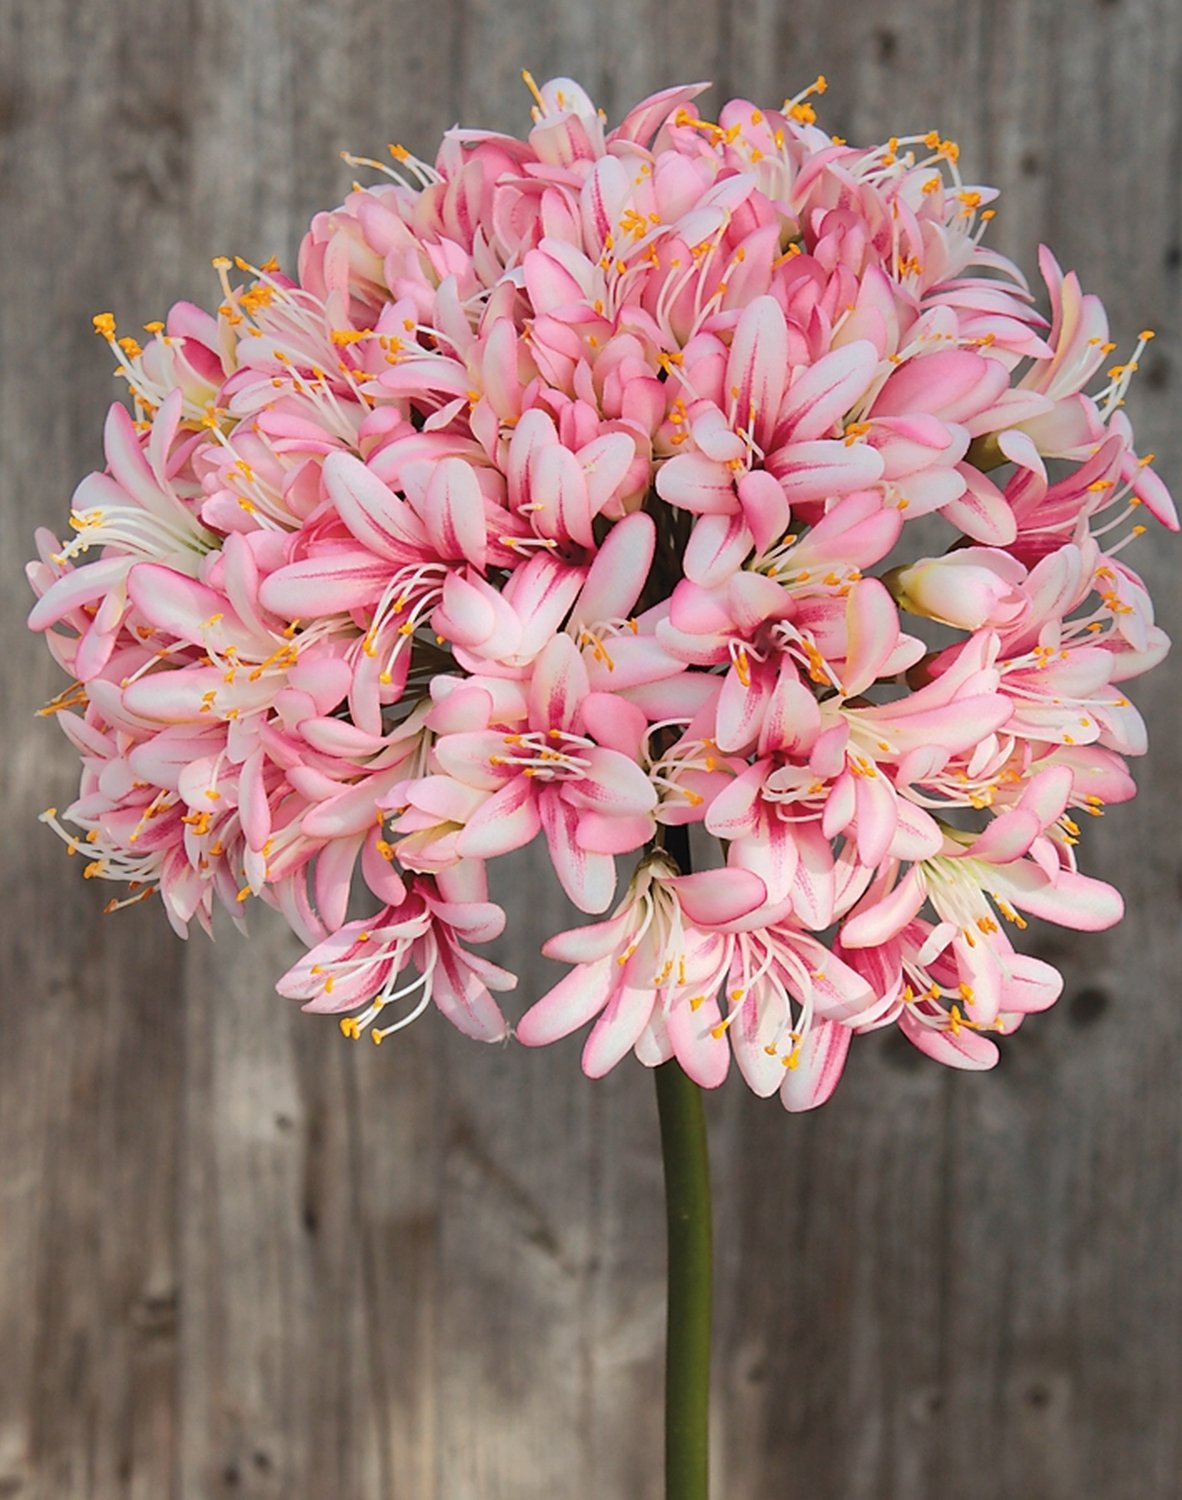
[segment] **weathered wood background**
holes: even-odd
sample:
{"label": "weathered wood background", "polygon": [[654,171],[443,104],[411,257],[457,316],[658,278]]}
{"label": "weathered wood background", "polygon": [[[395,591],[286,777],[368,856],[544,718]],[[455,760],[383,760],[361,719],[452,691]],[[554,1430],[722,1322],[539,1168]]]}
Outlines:
{"label": "weathered wood background", "polygon": [[[152,908],[103,919],[100,898],[34,815],[69,796],[73,756],[33,708],[60,686],[42,648],[22,635],[28,600],[19,571],[36,522],[61,520],[76,478],[100,460],[109,363],[89,316],[108,307],[131,327],[181,297],[216,298],[210,254],[290,255],[311,211],[338,202],[349,178],[336,153],[404,140],[425,154],[453,120],[518,128],[527,116],[517,69],[579,75],[614,117],[647,90],[692,77],[773,102],[826,71],[825,123],[859,141],[936,125],[959,138],[969,174],[1005,188],[994,240],[1029,265],[1043,237],[1104,296],[1124,347],[1146,321],[1161,329],[1134,390],[1133,411],[1166,476],[1182,485],[1182,14],[1171,0],[646,0],[431,0],[0,0],[0,328],[3,751],[0,950],[0,1498],[13,1500],[649,1500],[659,1492],[663,1223],[651,1079],[635,1064],[595,1086],[578,1075],[576,1044],[542,1053],[478,1048],[428,1017],[383,1051],[353,1047],[270,992],[289,940],[262,921],[252,942],[178,943]],[[1124,886],[1130,920],[1104,937],[1045,936],[1042,951],[1068,971],[1065,1001],[1025,1029],[994,1076],[952,1076],[889,1038],[860,1044],[836,1100],[816,1117],[791,1119],[733,1083],[710,1101],[718,1196],[717,1493],[721,1500],[1175,1500],[1182,1492],[1182,1174],[1178,663],[1140,689],[1154,741],[1139,801],[1090,830],[1084,857]],[[552,917],[552,885],[526,860],[511,895],[514,961],[534,948]],[[1137,556],[1177,633],[1179,545],[1153,538]],[[521,1000],[537,992],[541,971],[525,962]]]}

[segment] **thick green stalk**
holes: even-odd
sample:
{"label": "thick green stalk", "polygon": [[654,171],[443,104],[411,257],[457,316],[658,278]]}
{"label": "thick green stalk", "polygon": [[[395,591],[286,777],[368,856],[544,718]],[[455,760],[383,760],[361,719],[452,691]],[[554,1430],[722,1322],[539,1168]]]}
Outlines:
{"label": "thick green stalk", "polygon": [[[666,1500],[708,1500],[708,1446],[712,1287],[712,1226],[707,1137],[701,1090],[674,1058],[655,1069],[666,1194],[668,1259],[667,1270],[666,1417]],[[687,829],[670,829],[669,849],[685,873],[690,869]]]}
{"label": "thick green stalk", "polygon": [[708,1500],[708,1437],[712,1286],[712,1230],[706,1129],[700,1089],[673,1059],[655,1069],[666,1191],[668,1260],[667,1283],[666,1406],[666,1500]]}

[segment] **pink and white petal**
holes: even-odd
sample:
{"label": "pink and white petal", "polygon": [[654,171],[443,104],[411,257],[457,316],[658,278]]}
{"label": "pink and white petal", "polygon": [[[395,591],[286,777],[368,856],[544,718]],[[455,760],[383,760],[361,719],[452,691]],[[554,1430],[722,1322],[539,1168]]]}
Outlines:
{"label": "pink and white petal", "polygon": [[[468,906],[475,904],[483,906],[488,902],[488,884],[486,868],[480,860],[467,859],[435,873],[434,882],[441,899],[449,903]],[[488,936],[498,936],[504,925],[504,912],[498,917],[499,927]],[[482,937],[473,939],[481,942],[487,940]]]}
{"label": "pink and white petal", "polygon": [[741,633],[755,632],[766,620],[787,618],[793,612],[793,606],[785,589],[774,579],[752,571],[744,570],[734,575],[727,585],[725,599],[731,625]]}
{"label": "pink and white petal", "polygon": [[593,811],[583,811],[579,818],[576,837],[580,847],[593,853],[613,855],[631,853],[641,848],[653,835],[656,825],[652,816],[644,814],[618,815]]}
{"label": "pink and white petal", "polygon": [[875,867],[886,858],[894,839],[898,824],[897,798],[889,780],[880,772],[854,777],[856,842],[859,858],[866,866]]}
{"label": "pink and white petal", "polygon": [[258,597],[263,608],[284,619],[313,619],[375,605],[381,597],[391,577],[390,562],[372,552],[335,546],[281,567],[261,581]]}
{"label": "pink and white petal", "polygon": [[725,389],[733,394],[735,418],[738,425],[754,428],[757,441],[764,443],[775,425],[785,390],[790,365],[788,328],[783,310],[773,296],[765,295],[753,299],[744,310],[734,331],[726,369]]}
{"label": "pink and white petal", "polygon": [[456,847],[462,858],[489,859],[529,844],[542,826],[538,803],[529,780],[523,776],[515,776],[483,804],[458,837]]}
{"label": "pink and white petal", "polygon": [[693,403],[689,410],[689,432],[695,448],[713,462],[728,465],[737,460],[742,461],[747,457],[747,447],[742,437],[737,433],[720,408],[713,401],[701,400]]}
{"label": "pink and white petal", "polygon": [[897,936],[922,908],[926,894],[918,868],[913,866],[899,883],[887,895],[856,912],[845,923],[840,934],[843,947],[850,949],[878,946]]}
{"label": "pink and white petal", "polygon": [[119,555],[99,559],[65,573],[54,581],[34,606],[27,619],[28,629],[42,631],[57,623],[73,611],[104,597],[120,585],[128,573],[132,561],[126,555]]}
{"label": "pink and white petal", "polygon": [[963,1009],[970,1020],[980,1026],[990,1026],[995,1021],[1001,1005],[1003,982],[1002,966],[994,944],[978,941],[959,931],[953,936],[952,947],[962,985]]}
{"label": "pink and white petal", "polygon": [[716,1000],[710,996],[695,1012],[687,999],[681,999],[672,1005],[666,1016],[666,1028],[674,1053],[684,1072],[702,1088],[717,1088],[724,1082],[729,1070],[731,1052],[725,1032],[716,1032],[721,1016]]}
{"label": "pink and white petal", "polygon": [[759,799],[771,762],[761,761],[745,769],[717,794],[712,802],[705,818],[705,826],[716,838],[735,839],[750,831],[757,820]]}
{"label": "pink and white petal", "polygon": [[571,964],[587,964],[617,952],[627,946],[633,923],[633,914],[626,900],[622,908],[610,918],[555,934],[542,945],[542,952],[545,957]]}
{"label": "pink and white petal", "polygon": [[633,1050],[636,1058],[646,1068],[654,1068],[672,1059],[674,1055],[672,1043],[668,1035],[666,1019],[662,1011],[654,1008],[648,1022],[637,1039]]}
{"label": "pink and white petal", "polygon": [[582,912],[600,913],[609,906],[615,893],[616,875],[613,856],[587,851],[578,844],[578,823],[581,813],[563,798],[557,786],[542,788],[536,804],[541,826],[546,836],[555,873],[565,893]]}
{"label": "pink and white petal", "polygon": [[758,910],[766,902],[766,888],[762,880],[750,871],[733,867],[720,870],[703,871],[674,877],[668,882],[675,890],[685,916],[695,925],[707,929],[725,928]]}
{"label": "pink and white petal", "polygon": [[724,753],[743,753],[751,747],[759,736],[765,707],[770,698],[775,679],[772,674],[752,663],[747,674],[748,679],[745,684],[734,665],[727,673],[718,699],[714,740]]}
{"label": "pink and white petal", "polygon": [[959,422],[966,416],[987,409],[1008,384],[1008,371],[998,362],[964,349],[946,349],[908,360],[896,368],[884,384],[871,409],[872,416],[900,416],[924,411],[939,416],[950,422]]}
{"label": "pink and white petal", "polygon": [[698,83],[691,85],[674,86],[648,96],[633,108],[607,137],[609,144],[618,141],[628,141],[647,146],[653,136],[674,113],[710,87],[709,83]]}
{"label": "pink and white petal", "polygon": [[383,807],[408,805],[440,821],[466,823],[486,800],[487,788],[471,786],[447,775],[428,775],[395,786],[391,793],[383,797],[379,805]]}
{"label": "pink and white petal", "polygon": [[564,633],[553,638],[535,663],[529,691],[529,716],[531,728],[537,731],[567,730],[576,722],[582,701],[590,691],[586,668],[582,656],[573,640]]}
{"label": "pink and white petal", "polygon": [[365,838],[364,832],[335,839],[322,849],[316,859],[313,878],[313,888],[317,910],[329,932],[342,928],[346,917],[353,871]]}
{"label": "pink and white petal", "polygon": [[731,1021],[728,1028],[729,1038],[736,1062],[745,1082],[758,1097],[768,1098],[781,1087],[785,1071],[776,1047],[783,1029],[783,1015],[771,1006],[758,1006],[754,994],[731,1010]]}
{"label": "pink and white petal", "polygon": [[287,672],[287,681],[294,690],[312,698],[317,715],[328,715],[345,699],[352,676],[348,663],[339,657],[325,656],[315,658],[305,655]]}
{"label": "pink and white petal", "polygon": [[[162,491],[158,477],[154,475],[145,456],[143,440],[136,429],[130,413],[121,403],[115,403],[109,408],[104,427],[104,451],[112,478],[128,497],[145,510],[168,519],[182,509],[173,497]],[[160,424],[162,439],[168,426],[175,425],[178,393],[173,391],[154,420]]]}
{"label": "pink and white petal", "polygon": [[811,931],[819,931],[829,926],[833,919],[836,888],[834,860],[830,843],[815,823],[798,824],[794,835],[799,857],[793,880],[792,895],[793,910],[798,920]]}
{"label": "pink and white petal", "polygon": [[1075,780],[1071,767],[1065,764],[1049,766],[1031,776],[1015,806],[1029,812],[1037,818],[1041,832],[1058,820],[1068,806]]}
{"label": "pink and white petal", "polygon": [[930,858],[938,854],[943,845],[943,834],[939,825],[931,814],[903,796],[898,796],[896,809],[898,821],[889,851],[892,858],[902,861],[916,861]]}
{"label": "pink and white petal", "polygon": [[1037,816],[1032,812],[1015,807],[997,815],[967,849],[968,856],[996,864],[1008,864],[1025,856],[1041,833],[1042,826]]}
{"label": "pink and white petal", "polygon": [[434,748],[434,758],[443,772],[466,785],[493,791],[503,785],[506,773],[493,757],[504,757],[509,748],[504,735],[494,730],[473,730],[473,731],[441,735]]}
{"label": "pink and white petal", "polygon": [[368,777],[312,807],[304,816],[300,826],[301,833],[312,839],[335,839],[368,831],[375,823],[378,793]]}
{"label": "pink and white petal", "polygon": [[264,778],[265,758],[263,750],[259,748],[252,752],[244,762],[239,773],[238,792],[238,804],[239,816],[248,847],[257,852],[262,850],[270,837],[272,821]]}
{"label": "pink and white petal", "polygon": [[587,1040],[582,1055],[582,1069],[589,1078],[600,1078],[616,1066],[638,1041],[654,1010],[655,996],[651,988],[637,988],[621,983],[617,987]]}
{"label": "pink and white petal", "polygon": [[395,493],[361,461],[352,454],[336,451],[325,458],[322,471],[325,490],[347,528],[367,550],[391,561],[404,561],[409,550],[418,547],[424,539],[422,528],[405,499]]}
{"label": "pink and white petal", "polygon": [[859,442],[847,447],[842,441],[817,440],[790,444],[767,458],[766,467],[780,480],[789,504],[794,505],[841,496],[866,488],[880,478],[883,466],[881,455],[871,447]]}
{"label": "pink and white petal", "polygon": [[[469,579],[459,572],[449,572],[444,581],[441,602],[431,616],[432,628],[452,644],[469,649],[479,648],[494,637],[505,613],[502,599],[498,608],[497,592],[481,578]],[[499,646],[504,637],[497,637]]]}
{"label": "pink and white petal", "polygon": [[1179,531],[1180,523],[1176,507],[1168,489],[1157,473],[1148,466],[1148,461],[1138,461],[1130,454],[1123,467],[1123,478],[1131,485],[1135,495],[1155,518],[1170,531]]}
{"label": "pink and white petal", "polygon": [[550,1044],[572,1033],[599,1014],[610,998],[619,972],[613,956],[609,954],[594,961],[577,965],[529,1008],[515,1028],[515,1037],[524,1045],[534,1047]]}
{"label": "pink and white petal", "polygon": [[807,368],[793,383],[781,407],[778,426],[787,426],[795,441],[806,441],[829,436],[834,427],[865,393],[878,367],[878,353],[871,341],[858,340],[828,354]]}
{"label": "pink and white petal", "polygon": [[958,471],[966,484],[960,495],[945,502],[942,508],[943,517],[975,541],[992,547],[1006,547],[1017,537],[1017,520],[1004,495],[991,480],[972,465],[965,463],[958,466]]}
{"label": "pink and white petal", "polygon": [[695,453],[683,453],[665,461],[656,473],[656,492],[666,503],[702,515],[730,515],[739,508],[733,473],[726,466]]}
{"label": "pink and white petal", "polygon": [[797,946],[802,955],[810,954],[814,987],[814,999],[817,1015],[825,1020],[856,1026],[864,1025],[877,1019],[882,1009],[882,1002],[865,977],[818,942],[810,942],[807,949],[803,946],[807,940],[800,939]]}
{"label": "pink and white petal", "polygon": [[799,854],[793,828],[777,817],[761,817],[757,826],[734,840],[728,852],[729,868],[747,870],[759,877],[766,887],[766,901],[776,907],[792,902],[794,881],[799,860]]}
{"label": "pink and white petal", "polygon": [[1064,982],[1062,974],[1050,964],[1029,955],[1014,953],[1006,958],[1001,1008],[1003,1012],[1016,1011],[1024,1014],[1042,1011],[1054,1004],[1062,993]]}
{"label": "pink and white petal", "polygon": [[597,747],[582,752],[580,756],[587,768],[582,777],[561,783],[563,796],[573,807],[623,816],[650,813],[657,805],[657,792],[647,775],[635,761],[616,751]]}
{"label": "pink and white petal", "polygon": [[361,861],[362,877],[368,890],[383,903],[393,906],[401,905],[407,896],[407,887],[391,859],[384,856],[378,849],[380,831],[376,828],[364,841]]}
{"label": "pink and white petal", "polygon": [[1124,904],[1119,892],[1111,885],[1075,871],[1061,869],[1053,885],[1045,881],[1034,867],[1026,862],[1017,862],[1007,868],[998,883],[1002,892],[1021,910],[1075,930],[1100,931],[1114,926],[1124,916]]}
{"label": "pink and white petal", "polygon": [[803,756],[809,754],[821,730],[821,715],[815,696],[800,680],[795,667],[786,657],[782,662],[773,688],[765,707],[758,745],[759,755],[769,755],[777,751],[794,756]]}
{"label": "pink and white petal", "polygon": [[635,441],[627,432],[606,432],[578,450],[577,459],[583,472],[590,514],[593,518],[602,512],[626,477],[637,455]]}
{"label": "pink and white petal", "polygon": [[908,1009],[904,1009],[899,1020],[900,1029],[921,1052],[938,1062],[961,1070],[982,1071],[990,1069],[996,1065],[999,1055],[996,1045],[987,1037],[962,1026],[956,1034],[951,1030],[925,1024]]}
{"label": "pink and white petal", "polygon": [[163,565],[139,562],[127,575],[128,596],[137,609],[151,624],[168,631],[180,639],[203,646],[218,638],[214,628],[220,625],[223,633],[242,629],[226,596],[189,577]]}
{"label": "pink and white petal", "polygon": [[857,806],[857,793],[853,773],[847,768],[837,776],[828,792],[821,819],[821,831],[827,839],[835,839],[847,829],[855,817]]}
{"label": "pink and white petal", "polygon": [[476,1040],[491,1042],[503,1040],[509,1033],[508,1024],[483,980],[469,963],[468,956],[447,943],[441,942],[438,947],[438,960],[432,977],[431,994],[433,1002],[447,1020],[463,1034]]}
{"label": "pink and white petal", "polygon": [[629,701],[609,692],[591,692],[582,703],[583,720],[587,731],[602,747],[617,751],[632,760],[638,760],[648,726],[648,719],[641,710]]}
{"label": "pink and white petal", "polygon": [[[669,687],[674,694],[688,685],[688,692],[701,691],[699,674],[685,675],[683,663],[672,656],[659,641],[651,637],[623,633],[602,641],[598,652],[589,646],[585,658],[590,684],[595,691],[618,694],[630,689],[644,688],[676,679]],[[654,714],[655,718],[676,717],[681,710],[676,707]]]}
{"label": "pink and white petal", "polygon": [[100,675],[110,660],[117,642],[125,604],[120,589],[105,598],[94,620],[79,639],[71,670],[81,682],[88,683]]}
{"label": "pink and white petal", "polygon": [[655,549],[656,531],[655,523],[647,513],[638,511],[626,516],[610,530],[589,569],[578,600],[574,617],[577,622],[589,625],[626,618],[632,611],[647,579]]}
{"label": "pink and white petal", "polygon": [[223,672],[220,668],[193,667],[153,672],[132,682],[122,692],[120,701],[127,713],[147,723],[200,724],[210,691],[216,693],[223,683]]}
{"label": "pink and white petal", "polygon": [[867,578],[856,581],[846,599],[846,658],[842,678],[842,691],[847,698],[863,693],[881,674],[896,646],[899,636],[898,612],[894,600],[879,579]]}
{"label": "pink and white petal", "polygon": [[779,539],[786,530],[790,517],[790,511],[783,488],[775,477],[763,470],[753,470],[742,475],[737,483],[737,492],[742,511],[753,538],[756,551],[763,552]]}
{"label": "pink and white petal", "polygon": [[[494,940],[503,933],[506,923],[506,914],[500,906],[485,900],[440,901],[432,898],[429,903],[433,916],[467,942],[483,943]],[[477,960],[471,955],[467,955],[469,963]],[[499,989],[513,986],[498,984]]]}
{"label": "pink and white petal", "polygon": [[441,559],[454,561],[462,558],[479,570],[484,568],[487,555],[487,526],[484,501],[473,467],[461,458],[449,457],[441,460],[434,466],[426,489],[423,518],[429,536]]}
{"label": "pink and white petal", "polygon": [[741,567],[753,547],[753,535],[742,512],[737,510],[727,514],[706,514],[701,516],[693,528],[683,556],[684,575],[700,587],[711,589],[724,585]]}
{"label": "pink and white petal", "polygon": [[794,1054],[797,1065],[783,1068],[784,1077],[780,1089],[780,1099],[786,1110],[793,1112],[804,1112],[820,1106],[830,1098],[841,1078],[853,1033],[840,1023],[819,1020],[814,1023]]}
{"label": "pink and white petal", "polygon": [[311,748],[333,757],[349,760],[363,760],[377,753],[385,743],[381,736],[367,734],[346,720],[330,717],[305,717],[299,724],[299,733]]}
{"label": "pink and white petal", "polygon": [[546,444],[531,462],[531,493],[534,510],[532,516],[534,526],[544,536],[572,540],[583,546],[593,546],[592,515],[585,477],[576,457],[570,450],[555,444]]}

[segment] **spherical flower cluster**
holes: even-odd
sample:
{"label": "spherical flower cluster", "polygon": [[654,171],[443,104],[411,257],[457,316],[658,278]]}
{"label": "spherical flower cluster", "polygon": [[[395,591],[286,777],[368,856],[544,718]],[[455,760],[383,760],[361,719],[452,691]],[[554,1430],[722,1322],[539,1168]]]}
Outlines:
{"label": "spherical flower cluster", "polygon": [[[31,622],[75,681],[51,706],[83,761],[78,800],[48,819],[94,876],[128,883],[128,901],[156,892],[178,932],[257,897],[279,909],[309,949],[278,989],[379,1042],[433,1003],[465,1034],[493,1042],[510,1033],[494,995],[515,978],[471,949],[500,934],[505,914],[488,899],[488,862],[541,838],[569,900],[598,920],[552,937],[544,951],[573,967],[516,1025],[519,1041],[539,1046],[589,1024],[584,1070],[599,1076],[632,1051],[648,1065],[674,1057],[696,1081],[716,1086],[734,1060],[751,1089],[802,1110],[830,1096],[854,1034],[895,1025],[925,1054],[961,1069],[992,1065],[995,1039],[1058,997],[1061,976],[1006,935],[1029,915],[1094,930],[1120,918],[1117,892],[1076,869],[1077,817],[1133,795],[1124,757],[1144,751],[1144,728],[1123,687],[1166,653],[1144,584],[1119,555],[1141,510],[1177,529],[1167,490],[1136,451],[1122,401],[1140,349],[1115,367],[1103,307],[1043,252],[1049,323],[1014,265],[982,244],[995,191],[961,181],[955,144],[936,133],[856,149],[819,128],[811,88],[775,112],[735,99],[707,121],[686,86],[646,99],[611,132],[580,86],[561,78],[540,89],[526,138],[455,128],[430,166],[395,145],[383,176],[311,222],[295,276],[218,258],[223,298],[214,316],[182,303],[140,343],[98,316],[134,402],[110,409],[105,466],[77,489],[68,543],[42,533]],[[688,824],[717,841],[717,865],[689,874],[672,857]],[[349,919],[363,887],[373,915]]]}

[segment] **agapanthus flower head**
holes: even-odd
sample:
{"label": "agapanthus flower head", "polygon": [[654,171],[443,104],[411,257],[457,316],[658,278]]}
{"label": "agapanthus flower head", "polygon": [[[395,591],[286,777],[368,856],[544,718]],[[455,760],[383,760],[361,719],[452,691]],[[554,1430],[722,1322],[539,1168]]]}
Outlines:
{"label": "agapanthus flower head", "polygon": [[[963,179],[956,144],[935,131],[859,148],[826,133],[817,119],[824,79],[771,110],[737,98],[707,119],[691,85],[645,99],[612,130],[577,82],[527,80],[535,101],[525,136],[449,130],[431,164],[394,145],[388,162],[349,158],[375,179],[311,222],[293,272],[217,257],[221,296],[211,313],[181,303],[140,342],[96,316],[133,400],[108,416],[104,467],[77,487],[68,542],[41,532],[30,622],[74,681],[50,706],[83,761],[78,799],[47,820],[96,877],[124,883],[129,901],[158,893],[178,932],[223,906],[240,925],[254,898],[280,910],[309,951],[279,982],[280,992],[380,1042],[434,1003],[463,1033],[493,1042],[511,1031],[493,998],[514,976],[469,948],[499,937],[505,918],[488,893],[500,856],[532,843],[576,909],[595,918],[545,945],[572,970],[520,1018],[518,1039],[536,1047],[590,1024],[583,1067],[598,1077],[632,1051],[648,1066],[673,1058],[702,1085],[719,1085],[733,1058],[750,1088],[800,1110],[830,1097],[853,1036],[895,1024],[925,1054],[957,1068],[991,1067],[999,1038],[1058,997],[1061,976],[1022,945],[1028,916],[1094,931],[1120,919],[1119,895],[1077,867],[1080,822],[1133,795],[1125,759],[1145,751],[1145,730],[1123,687],[1169,649],[1124,549],[1152,523],[1179,528],[1167,490],[1136,446],[1123,403],[1148,331],[1118,363],[1101,303],[1043,250],[1048,320],[1017,267],[984,243],[997,192]],[[674,859],[693,829],[716,850],[695,874]]]}

